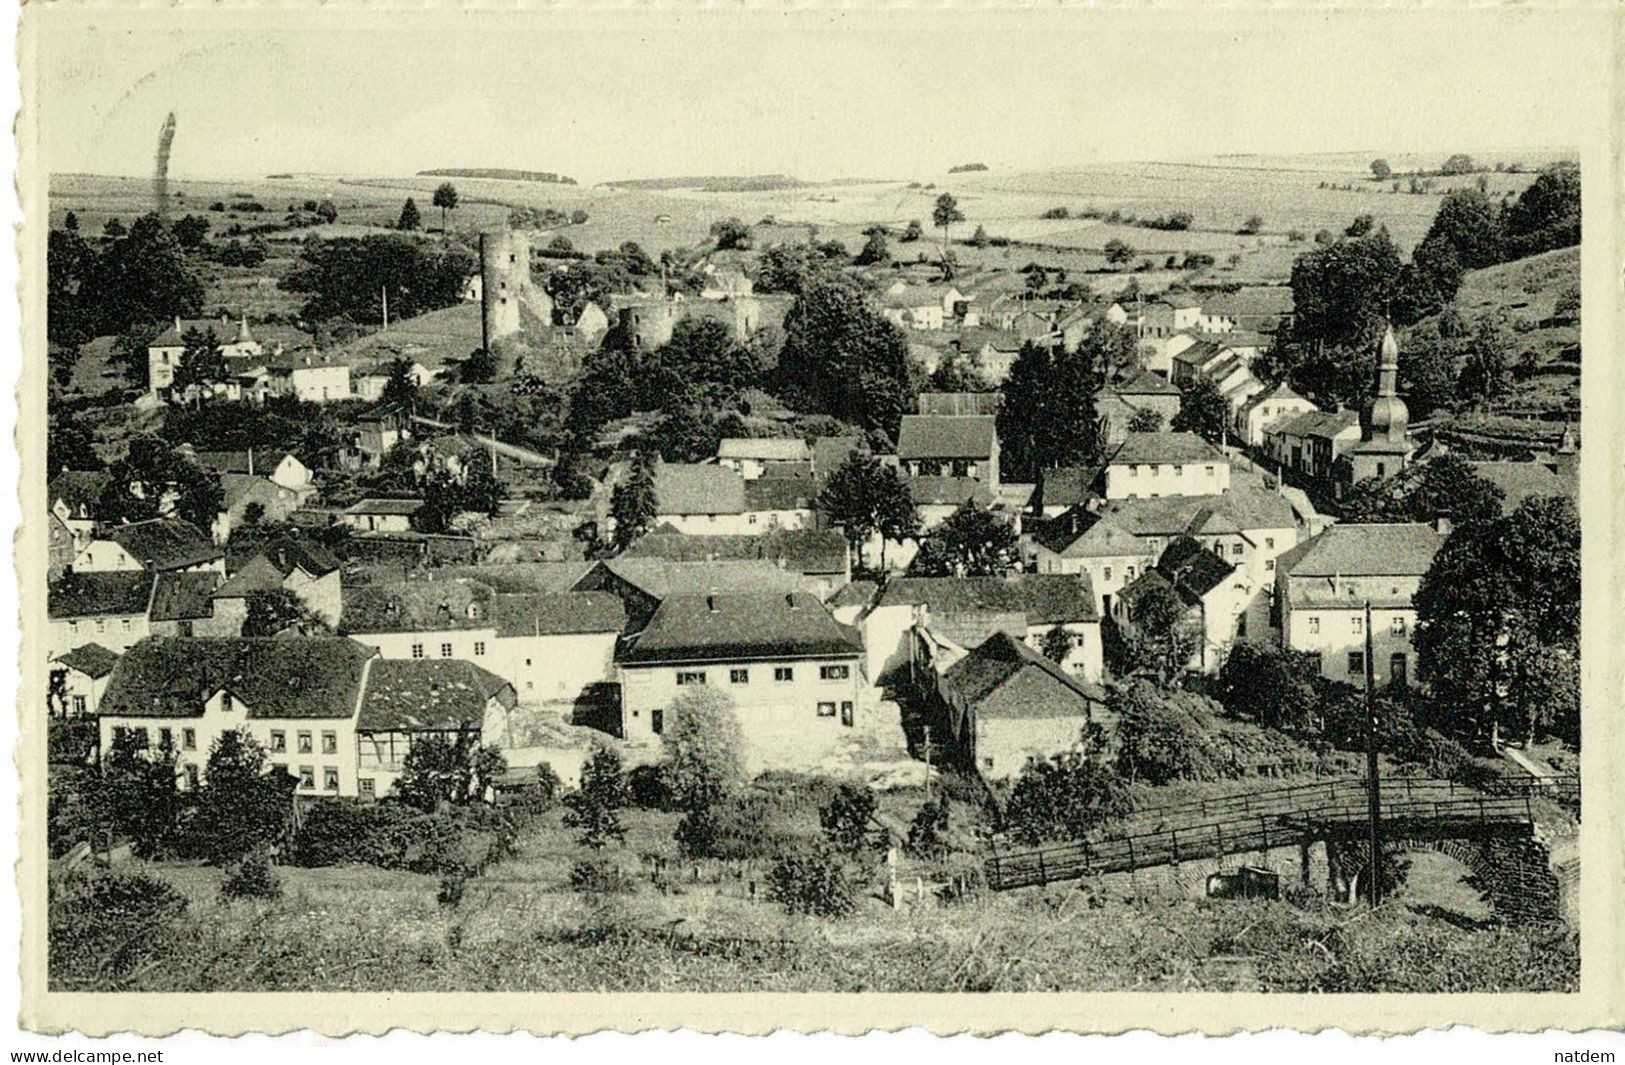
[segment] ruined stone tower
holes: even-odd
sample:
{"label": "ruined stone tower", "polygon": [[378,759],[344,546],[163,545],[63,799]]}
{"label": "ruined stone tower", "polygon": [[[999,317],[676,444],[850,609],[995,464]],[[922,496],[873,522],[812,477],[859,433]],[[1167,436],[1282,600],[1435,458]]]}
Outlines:
{"label": "ruined stone tower", "polygon": [[490,352],[498,340],[519,335],[526,329],[546,328],[552,324],[552,302],[549,296],[532,282],[530,262],[531,252],[527,235],[509,230],[496,230],[480,234],[480,251],[482,288],[482,346]]}

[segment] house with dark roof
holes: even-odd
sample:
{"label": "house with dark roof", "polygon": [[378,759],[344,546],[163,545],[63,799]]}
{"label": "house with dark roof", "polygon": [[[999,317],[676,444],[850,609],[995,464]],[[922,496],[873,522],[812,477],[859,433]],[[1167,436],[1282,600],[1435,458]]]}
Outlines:
{"label": "house with dark roof", "polygon": [[120,656],[114,651],[95,643],[89,643],[54,657],[50,662],[52,712],[58,716],[75,719],[96,715],[109,678]]}
{"label": "house with dark roof", "polygon": [[299,596],[312,611],[329,625],[337,625],[343,610],[343,579],[338,559],[323,546],[306,538],[291,535],[280,537],[268,543],[240,566],[233,575],[210,594],[217,616],[237,618],[237,631],[246,617],[248,598],[256,593],[285,590]]}
{"label": "house with dark roof", "polygon": [[717,455],[718,465],[732,469],[748,482],[772,472],[787,465],[811,469],[812,449],[801,438],[725,438],[719,441]]}
{"label": "house with dark roof", "polygon": [[947,415],[904,415],[899,429],[897,455],[902,471],[911,476],[933,475],[966,478],[982,481],[992,488],[999,484],[999,446],[994,416],[983,415],[953,416]]}
{"label": "house with dark roof", "polygon": [[798,592],[738,591],[675,595],[664,599],[643,630],[629,639],[618,656],[622,690],[622,736],[636,744],[657,744],[675,705],[688,690],[715,689],[729,698],[740,727],[746,762],[753,771],[769,767],[812,769],[856,733],[872,730],[879,721],[869,721],[861,638],[856,631],[838,623],[815,596]]}
{"label": "house with dark roof", "polygon": [[1337,461],[1360,442],[1361,430],[1358,413],[1346,410],[1324,412],[1316,410],[1286,418],[1264,429],[1264,450],[1277,465],[1304,480],[1329,483],[1335,472]]}
{"label": "house with dark roof", "polygon": [[1166,379],[1142,368],[1123,379],[1106,383],[1095,394],[1096,415],[1101,419],[1106,445],[1113,446],[1123,443],[1135,418],[1153,414],[1160,420],[1161,428],[1167,428],[1180,411],[1182,399],[1181,390]]}
{"label": "house with dark roof", "polygon": [[422,499],[383,499],[368,497],[344,509],[341,521],[357,532],[408,532],[412,528],[411,519],[424,504]]}
{"label": "house with dark roof", "polygon": [[963,764],[991,780],[1012,778],[1028,765],[1080,747],[1090,724],[1107,724],[1105,693],[1100,687],[1065,670],[1008,633],[996,632],[946,669],[935,684],[943,727],[938,734]]}
{"label": "house with dark roof", "polygon": [[657,529],[631,544],[621,558],[655,558],[678,562],[704,562],[764,560],[819,583],[820,598],[826,598],[850,579],[850,553],[843,535],[833,530],[774,530],[751,536],[727,535],[690,535]]}
{"label": "house with dark roof", "polygon": [[292,453],[284,450],[265,450],[248,449],[236,451],[195,451],[195,458],[199,465],[222,475],[230,474],[263,477],[282,487],[299,494],[303,503],[314,491],[314,476],[311,470]]}
{"label": "house with dark roof", "polygon": [[1241,485],[1221,495],[1110,500],[1096,509],[1098,513],[1140,539],[1153,559],[1178,537],[1187,535],[1244,570],[1261,589],[1273,586],[1276,559],[1310,532],[1286,494]]}
{"label": "house with dark roof", "polygon": [[1408,683],[1415,677],[1412,640],[1417,620],[1413,597],[1445,539],[1432,526],[1419,523],[1335,524],[1281,556],[1274,572],[1282,645],[1314,656],[1323,676],[1363,687],[1365,682],[1368,613],[1373,657],[1369,667],[1379,685]]}
{"label": "house with dark roof", "polygon": [[157,574],[154,580],[149,615],[150,632],[155,636],[241,636],[242,618],[217,617],[211,597],[221,580],[220,575],[212,571],[190,572],[175,571]]}
{"label": "house with dark roof", "polygon": [[174,570],[214,570],[223,576],[225,571],[224,551],[194,526],[178,517],[158,518],[111,527],[92,540],[76,555],[72,569],[79,573],[142,571],[153,573]]}
{"label": "house with dark roof", "polygon": [[1259,447],[1264,444],[1266,432],[1271,428],[1298,415],[1317,411],[1315,404],[1293,390],[1286,381],[1282,380],[1274,386],[1259,391],[1240,406],[1235,415],[1237,436],[1246,446]]}
{"label": "house with dark roof", "polygon": [[96,643],[119,652],[150,635],[148,611],[152,596],[154,577],[144,571],[77,572],[69,571],[47,585],[47,655],[53,657],[90,643]]}
{"label": "house with dark roof", "polygon": [[252,333],[245,316],[234,322],[223,314],[217,319],[183,319],[178,317],[148,344],[148,389],[150,394],[165,397],[173,385],[175,370],[184,355],[187,335],[195,331],[211,337],[218,347],[233,375],[246,369],[263,355],[264,349]]}
{"label": "house with dark roof", "polygon": [[760,534],[773,531],[811,529],[816,522],[815,505],[821,484],[811,476],[810,470],[799,474],[792,474],[787,467],[781,472],[773,472],[745,483],[744,529],[747,534]]}
{"label": "house with dark roof", "polygon": [[1216,673],[1234,640],[1249,636],[1248,607],[1254,600],[1256,585],[1240,567],[1236,567],[1190,535],[1179,537],[1165,549],[1154,567],[1122,589],[1112,608],[1112,620],[1123,630],[1133,633],[1142,619],[1142,614],[1153,597],[1174,596],[1184,609],[1175,626],[1190,639],[1192,651],[1186,668],[1203,673]]}
{"label": "house with dark roof", "polygon": [[95,530],[97,512],[102,494],[110,478],[105,470],[65,470],[52,478],[48,486],[48,502],[51,510],[73,534],[76,547],[83,547]]}
{"label": "house with dark roof", "polygon": [[621,600],[626,614],[626,634],[631,635],[641,631],[664,600],[675,595],[702,595],[716,592],[779,591],[806,590],[803,578],[767,559],[696,561],[671,561],[664,558],[626,554],[596,562],[570,587],[573,592],[608,592]]}
{"label": "house with dark roof", "polygon": [[353,398],[349,363],[341,355],[322,352],[309,347],[277,352],[265,360],[265,393],[273,396],[294,397],[303,402],[318,403],[337,402]]}
{"label": "house with dark roof", "polygon": [[1230,489],[1230,466],[1227,456],[1193,432],[1129,432],[1105,462],[1105,496],[1108,500],[1222,494]]}
{"label": "house with dark roof", "polygon": [[219,475],[222,492],[222,506],[211,527],[211,534],[217,543],[226,543],[234,529],[247,525],[287,522],[307,497],[259,475],[224,473]]}
{"label": "house with dark roof", "polygon": [[738,471],[719,464],[661,463],[655,473],[656,524],[668,524],[684,533],[748,533],[745,481]]}
{"label": "house with dark roof", "polygon": [[1078,505],[1043,523],[1034,534],[1037,573],[1083,575],[1088,579],[1096,597],[1096,606],[1102,615],[1110,613],[1114,595],[1154,564],[1157,554],[1147,542],[1107,516]]}
{"label": "house with dark roof", "polygon": [[416,743],[430,739],[473,744],[506,731],[505,717],[514,709],[517,701],[513,685],[493,672],[463,660],[378,660],[371,661],[355,721],[357,796],[365,800],[390,794],[404,772],[406,757]]}
{"label": "house with dark roof", "polygon": [[1004,577],[901,577],[890,580],[860,619],[870,675],[881,678],[909,661],[915,632],[927,631],[937,646],[936,659],[950,661],[981,643],[994,632],[1004,632],[1038,650],[1055,629],[1066,634],[1069,645],[1059,665],[1069,673],[1098,682],[1103,672],[1100,621],[1097,599],[1086,573],[1068,574],[1014,574]]}

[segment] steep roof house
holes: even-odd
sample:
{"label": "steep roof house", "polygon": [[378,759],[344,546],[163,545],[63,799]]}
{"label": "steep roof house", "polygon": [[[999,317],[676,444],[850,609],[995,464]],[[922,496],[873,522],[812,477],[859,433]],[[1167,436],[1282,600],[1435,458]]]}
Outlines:
{"label": "steep roof house", "polygon": [[999,446],[994,416],[903,415],[899,429],[897,455],[902,469],[911,476],[936,475],[975,478],[995,488],[999,482]]}

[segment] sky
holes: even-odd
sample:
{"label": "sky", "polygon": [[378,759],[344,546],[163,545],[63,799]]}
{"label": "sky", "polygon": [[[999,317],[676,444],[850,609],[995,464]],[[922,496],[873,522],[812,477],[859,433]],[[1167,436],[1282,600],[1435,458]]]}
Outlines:
{"label": "sky", "polygon": [[1594,15],[1517,12],[1257,13],[1075,11],[981,13],[764,12],[432,15],[263,15],[255,25],[225,22],[219,12],[143,12],[139,23],[108,13],[63,12],[36,21],[43,149],[53,173],[149,174],[159,129],[171,109],[179,118],[170,174],[183,179],[282,172],[401,175],[432,167],[483,166],[556,171],[588,183],[628,177],[787,173],[806,179],[931,176],[966,160],[1017,169],[1239,153],[1402,152],[1574,147],[1595,135],[1597,82],[1577,73],[1604,69],[1610,35]]}

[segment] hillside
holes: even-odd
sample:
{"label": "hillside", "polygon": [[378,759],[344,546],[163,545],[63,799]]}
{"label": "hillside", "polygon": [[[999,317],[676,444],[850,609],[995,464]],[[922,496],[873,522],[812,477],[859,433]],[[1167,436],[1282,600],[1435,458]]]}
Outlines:
{"label": "hillside", "polygon": [[555,173],[501,168],[442,168],[419,171],[416,176],[488,179],[574,185],[576,180],[568,176]]}

